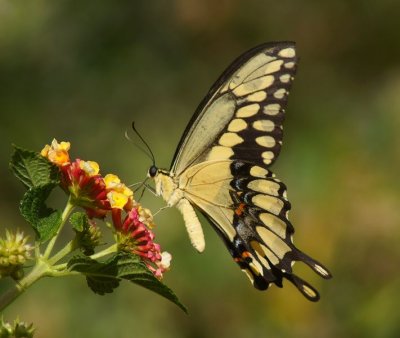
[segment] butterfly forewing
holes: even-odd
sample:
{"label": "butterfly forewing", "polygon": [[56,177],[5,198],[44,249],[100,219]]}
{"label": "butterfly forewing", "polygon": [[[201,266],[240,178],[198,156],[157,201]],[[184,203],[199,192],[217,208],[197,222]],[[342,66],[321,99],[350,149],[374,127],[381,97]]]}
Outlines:
{"label": "butterfly forewing", "polygon": [[182,138],[175,154],[171,171],[178,175],[190,166],[208,159],[241,159],[263,164],[271,164],[279,154],[282,141],[282,122],[287,101],[287,97],[296,69],[295,45],[291,42],[281,42],[262,45],[253,49],[239,57],[222,75],[213,86],[206,97],[197,109]]}

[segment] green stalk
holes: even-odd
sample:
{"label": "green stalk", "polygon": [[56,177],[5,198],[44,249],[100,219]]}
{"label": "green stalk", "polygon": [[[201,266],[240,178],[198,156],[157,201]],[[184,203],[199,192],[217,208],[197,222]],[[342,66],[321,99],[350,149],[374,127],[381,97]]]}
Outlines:
{"label": "green stalk", "polygon": [[58,230],[54,237],[50,240],[48,245],[43,256],[44,259],[48,259],[53,249],[57,239],[61,231],[74,207],[74,204],[71,203],[71,195],[68,200],[67,204],[62,214],[62,220]]}
{"label": "green stalk", "polygon": [[58,252],[48,260],[49,265],[53,265],[60,261],[63,258],[72,252],[77,248],[77,245],[75,240],[72,240],[66,244],[65,247]]}
{"label": "green stalk", "polygon": [[[118,244],[116,243],[109,247],[90,256],[88,256],[92,259],[97,259],[116,252],[118,251]],[[51,268],[57,271],[61,271],[67,268],[67,263],[63,263],[61,264],[55,265]]]}
{"label": "green stalk", "polygon": [[0,296],[0,312],[10,304],[27,289],[34,283],[38,280],[44,276],[48,275],[50,272],[49,266],[43,261],[38,261],[38,263],[27,276],[20,280],[19,282],[2,294]]}

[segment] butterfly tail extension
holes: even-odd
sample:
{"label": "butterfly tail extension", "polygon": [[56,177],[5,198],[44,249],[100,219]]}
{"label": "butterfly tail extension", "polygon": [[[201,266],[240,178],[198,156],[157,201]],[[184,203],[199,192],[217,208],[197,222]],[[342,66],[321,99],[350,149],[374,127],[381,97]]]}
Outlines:
{"label": "butterfly tail extension", "polygon": [[203,231],[201,224],[192,206],[188,200],[183,197],[176,205],[178,209],[181,213],[184,219],[185,224],[191,243],[196,250],[200,253],[204,251],[205,247],[205,243]]}
{"label": "butterfly tail extension", "polygon": [[317,290],[307,282],[302,279],[294,274],[292,274],[284,273],[283,276],[293,284],[308,300],[315,302],[319,300],[320,296]]}
{"label": "butterfly tail extension", "polygon": [[303,262],[307,265],[315,272],[323,278],[328,279],[332,278],[332,275],[330,271],[320,263],[306,254],[299,250],[297,250],[296,255],[298,258],[296,259]]}

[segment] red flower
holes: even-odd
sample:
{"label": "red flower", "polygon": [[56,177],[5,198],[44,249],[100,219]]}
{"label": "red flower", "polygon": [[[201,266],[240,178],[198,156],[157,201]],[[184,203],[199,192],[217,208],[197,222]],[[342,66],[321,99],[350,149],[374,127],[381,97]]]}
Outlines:
{"label": "red flower", "polygon": [[98,172],[98,166],[96,162],[88,161],[83,161],[77,158],[77,160],[69,164],[60,167],[61,173],[61,185],[64,190],[71,195],[73,204],[84,208],[87,212],[89,217],[103,218],[111,208],[107,196],[106,184],[101,176]]}
{"label": "red flower", "polygon": [[170,255],[167,253],[161,253],[161,246],[153,241],[155,237],[154,233],[141,222],[139,212],[137,208],[132,208],[122,221],[122,209],[112,209],[112,217],[115,229],[117,230],[118,239],[120,250],[127,251],[140,256],[149,269],[156,277],[161,279],[163,274],[169,267]]}

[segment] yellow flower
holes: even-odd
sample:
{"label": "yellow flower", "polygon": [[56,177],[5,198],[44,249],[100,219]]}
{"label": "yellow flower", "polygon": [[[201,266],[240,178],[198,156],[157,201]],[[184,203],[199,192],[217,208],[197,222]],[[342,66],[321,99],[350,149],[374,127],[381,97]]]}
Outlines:
{"label": "yellow flower", "polygon": [[107,197],[109,201],[112,208],[122,209],[126,206],[128,202],[132,201],[133,197],[133,191],[126,186],[126,185],[122,183],[118,176],[112,174],[108,174],[104,177],[104,181],[106,185],[106,189],[109,190]]}
{"label": "yellow flower", "polygon": [[97,162],[91,161],[82,161],[82,159],[79,163],[80,168],[86,173],[89,177],[94,176],[99,174],[99,169],[100,171],[99,165]]}
{"label": "yellow flower", "polygon": [[51,162],[58,166],[63,166],[69,164],[70,160],[68,150],[69,152],[70,147],[70,143],[68,142],[64,142],[58,143],[57,139],[53,139],[51,145],[47,145],[42,149],[41,154],[44,158],[45,157]]}
{"label": "yellow flower", "polygon": [[125,194],[117,192],[118,191],[111,190],[111,191],[107,193],[107,197],[110,203],[111,207],[112,208],[123,209],[124,207],[127,203],[129,199]]}

